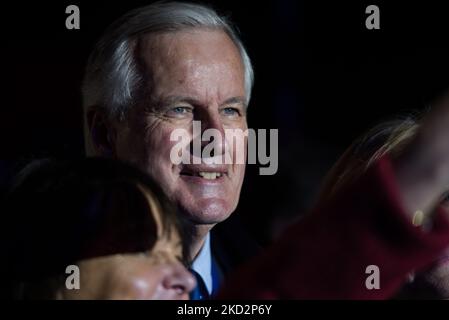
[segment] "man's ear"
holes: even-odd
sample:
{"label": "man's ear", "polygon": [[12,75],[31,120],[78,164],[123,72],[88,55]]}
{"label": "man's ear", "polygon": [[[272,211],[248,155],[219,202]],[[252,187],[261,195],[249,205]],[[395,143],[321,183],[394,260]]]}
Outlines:
{"label": "man's ear", "polygon": [[111,122],[104,109],[96,106],[88,108],[86,115],[87,125],[87,133],[89,138],[90,146],[92,153],[97,156],[110,157],[114,156],[115,154],[116,129]]}

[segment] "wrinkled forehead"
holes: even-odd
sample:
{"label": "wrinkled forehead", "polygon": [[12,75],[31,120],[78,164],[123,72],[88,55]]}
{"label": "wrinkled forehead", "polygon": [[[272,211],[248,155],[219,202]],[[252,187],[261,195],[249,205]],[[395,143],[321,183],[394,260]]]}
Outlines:
{"label": "wrinkled forehead", "polygon": [[203,28],[189,28],[177,31],[172,31],[156,32],[145,34],[139,37],[138,42],[138,48],[140,56],[147,59],[147,63],[159,58],[170,59],[184,57],[187,59],[193,59],[199,56],[206,58],[212,59],[217,56],[226,56],[231,59],[236,58],[240,61],[240,52],[236,45],[227,33],[221,29]]}
{"label": "wrinkled forehead", "polygon": [[217,76],[217,80],[221,79],[225,80],[230,79],[233,81],[243,81],[244,73],[244,68],[240,53],[237,47],[225,31],[210,29],[193,29],[171,32],[153,33],[142,36],[139,41],[138,48],[138,52],[141,61],[149,76],[156,76],[160,81],[163,75],[167,75],[177,85],[186,80],[193,81],[198,80],[200,76],[205,76],[207,71],[210,71],[209,77]]}

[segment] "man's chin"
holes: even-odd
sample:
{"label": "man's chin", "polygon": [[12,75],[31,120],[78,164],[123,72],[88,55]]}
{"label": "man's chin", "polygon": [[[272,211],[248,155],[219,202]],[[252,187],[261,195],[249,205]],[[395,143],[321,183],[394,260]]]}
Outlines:
{"label": "man's chin", "polygon": [[198,225],[214,225],[218,223],[222,222],[228,218],[234,210],[234,206],[229,205],[229,203],[221,199],[212,198],[214,199],[205,199],[199,200],[193,204],[186,206],[182,206],[181,213],[184,218],[193,224]]}

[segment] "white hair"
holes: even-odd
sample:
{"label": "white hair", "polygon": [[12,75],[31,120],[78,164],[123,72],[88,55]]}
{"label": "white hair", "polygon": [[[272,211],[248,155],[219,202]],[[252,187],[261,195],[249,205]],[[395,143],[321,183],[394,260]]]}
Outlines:
{"label": "white hair", "polygon": [[84,113],[88,107],[100,106],[106,110],[108,116],[121,118],[126,115],[127,111],[133,104],[138,96],[137,92],[144,79],[144,75],[139,70],[135,52],[138,37],[142,35],[157,32],[164,32],[177,31],[192,28],[208,28],[222,30],[229,36],[239,50],[244,68],[244,76],[247,104],[249,101],[254,78],[250,59],[244,47],[232,25],[225,18],[220,16],[213,10],[203,5],[177,2],[158,2],[150,5],[132,10],[113,23],[105,32],[103,37],[99,40],[89,58],[82,86],[82,90]]}

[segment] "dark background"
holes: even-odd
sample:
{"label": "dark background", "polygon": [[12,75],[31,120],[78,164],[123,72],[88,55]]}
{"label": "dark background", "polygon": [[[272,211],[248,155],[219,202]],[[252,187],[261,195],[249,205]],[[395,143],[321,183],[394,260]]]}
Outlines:
{"label": "dark background", "polygon": [[[256,80],[249,112],[249,126],[255,128],[279,128],[279,170],[275,176],[258,176],[258,165],[249,165],[238,212],[261,242],[269,241],[285,223],[308,211],[323,175],[351,141],[375,124],[393,115],[424,109],[435,95],[445,89],[449,82],[449,12],[440,1],[427,1],[386,3],[378,1],[297,1],[293,0],[257,1],[206,1],[237,24],[254,65]],[[86,59],[94,43],[108,24],[131,8],[147,4],[152,1],[91,1],[45,2],[18,1],[2,4],[4,41],[2,46],[3,70],[4,95],[0,117],[1,132],[0,183],[4,190],[13,174],[31,159],[50,156],[76,158],[82,157],[83,147],[80,84]],[[65,29],[65,7],[70,4],[78,4],[81,14],[81,30]],[[374,3],[380,7],[381,30],[366,30],[365,25],[365,7]]]}

